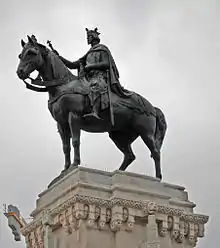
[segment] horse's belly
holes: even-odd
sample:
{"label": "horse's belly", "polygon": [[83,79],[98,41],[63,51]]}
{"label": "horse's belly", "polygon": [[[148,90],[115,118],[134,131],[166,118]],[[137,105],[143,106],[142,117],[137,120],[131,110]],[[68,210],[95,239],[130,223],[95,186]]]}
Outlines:
{"label": "horse's belly", "polygon": [[95,121],[91,122],[93,123],[89,122],[89,123],[85,121],[82,121],[81,125],[81,129],[84,131],[92,133],[98,133],[109,132],[112,128],[110,123],[103,120],[99,120]]}

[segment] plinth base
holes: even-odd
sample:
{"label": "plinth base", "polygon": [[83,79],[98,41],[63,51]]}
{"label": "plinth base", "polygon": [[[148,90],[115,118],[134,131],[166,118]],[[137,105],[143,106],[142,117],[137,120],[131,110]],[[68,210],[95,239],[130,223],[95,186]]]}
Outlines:
{"label": "plinth base", "polygon": [[194,214],[193,209],[196,205],[188,200],[188,194],[182,186],[173,185],[166,183],[161,183],[158,179],[133,173],[119,171],[107,172],[81,167],[71,171],[55,182],[47,189],[39,195],[36,208],[32,213],[33,221],[21,230],[26,239],[28,248],[147,248],[188,248],[196,246],[197,239],[204,236],[204,224],[208,222],[208,217],[203,215]]}

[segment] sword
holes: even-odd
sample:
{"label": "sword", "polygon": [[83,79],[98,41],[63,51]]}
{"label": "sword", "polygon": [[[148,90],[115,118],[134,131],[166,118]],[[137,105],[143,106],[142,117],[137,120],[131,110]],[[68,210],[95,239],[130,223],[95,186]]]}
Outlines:
{"label": "sword", "polygon": [[50,40],[47,40],[47,43],[48,45],[54,53],[58,56],[59,56],[59,54],[54,48]]}
{"label": "sword", "polygon": [[[112,126],[116,125],[115,124],[114,117],[114,113],[113,109],[111,95],[112,97],[111,92],[111,78],[112,80],[111,75],[111,71],[110,73],[111,68],[111,66],[109,71],[108,69],[107,72],[107,87],[109,99],[110,115]],[[110,63],[110,67],[111,65],[111,61]],[[110,58],[109,60],[110,61]]]}

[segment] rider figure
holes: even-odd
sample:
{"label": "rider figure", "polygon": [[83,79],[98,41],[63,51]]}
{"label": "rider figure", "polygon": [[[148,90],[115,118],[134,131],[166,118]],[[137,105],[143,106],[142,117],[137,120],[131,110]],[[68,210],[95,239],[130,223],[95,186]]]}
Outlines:
{"label": "rider figure", "polygon": [[128,97],[132,94],[126,90],[120,85],[119,80],[119,73],[111,53],[108,48],[104,45],[100,43],[99,33],[96,27],[94,30],[88,30],[86,27],[87,37],[87,43],[92,46],[89,51],[81,58],[75,62],[71,62],[61,56],[60,57],[64,64],[70,69],[76,69],[81,70],[81,68],[84,68],[84,75],[86,80],[89,84],[91,89],[90,99],[92,107],[92,113],[85,115],[95,117],[96,119],[100,119],[99,114],[99,110],[107,108],[109,104],[108,91],[108,87],[110,87],[110,90],[116,94],[122,97]]}

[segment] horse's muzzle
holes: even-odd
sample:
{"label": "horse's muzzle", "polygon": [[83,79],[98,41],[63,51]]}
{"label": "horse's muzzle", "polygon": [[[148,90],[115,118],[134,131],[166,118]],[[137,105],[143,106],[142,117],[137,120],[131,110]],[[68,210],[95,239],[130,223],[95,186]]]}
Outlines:
{"label": "horse's muzzle", "polygon": [[18,77],[23,80],[27,79],[28,78],[28,74],[22,69],[18,69],[17,72]]}

